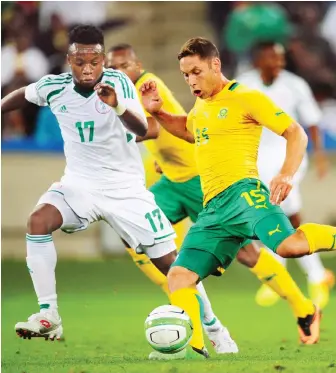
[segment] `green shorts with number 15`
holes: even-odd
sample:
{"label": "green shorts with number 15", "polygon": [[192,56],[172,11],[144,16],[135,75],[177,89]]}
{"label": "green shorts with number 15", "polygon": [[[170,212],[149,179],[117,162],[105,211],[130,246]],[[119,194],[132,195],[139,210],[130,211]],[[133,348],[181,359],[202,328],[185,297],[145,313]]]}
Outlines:
{"label": "green shorts with number 15", "polygon": [[251,239],[258,239],[275,252],[280,243],[295,232],[289,220],[279,206],[271,204],[269,200],[269,190],[260,180],[246,178],[235,183],[210,200],[199,215],[195,225],[191,227],[184,241],[178,257],[173,266],[182,266],[198,274],[201,279],[216,272],[218,267],[226,269],[231,263],[237,254],[240,248],[247,244]]}

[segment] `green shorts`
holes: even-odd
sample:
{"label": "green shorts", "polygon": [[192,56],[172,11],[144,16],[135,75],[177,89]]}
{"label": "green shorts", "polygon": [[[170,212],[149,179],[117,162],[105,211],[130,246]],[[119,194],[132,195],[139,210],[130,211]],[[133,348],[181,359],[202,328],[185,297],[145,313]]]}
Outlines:
{"label": "green shorts", "polygon": [[198,215],[202,210],[203,197],[199,175],[185,182],[177,183],[179,182],[173,182],[163,175],[158,182],[153,185],[149,190],[155,195],[155,200],[158,206],[164,213],[172,224],[177,223],[188,216],[194,223],[197,219]]}
{"label": "green shorts", "polygon": [[[275,252],[280,243],[295,232],[289,220],[279,206],[271,204],[269,200],[269,190],[259,179],[243,179],[228,188],[208,202],[198,217],[196,224],[190,229],[182,245],[179,256],[173,265],[187,268],[198,274],[201,279],[217,272],[217,266],[226,269],[231,263],[237,254],[240,248],[247,244],[251,239],[258,239]],[[202,253],[201,260],[199,251],[206,252],[207,261]]]}

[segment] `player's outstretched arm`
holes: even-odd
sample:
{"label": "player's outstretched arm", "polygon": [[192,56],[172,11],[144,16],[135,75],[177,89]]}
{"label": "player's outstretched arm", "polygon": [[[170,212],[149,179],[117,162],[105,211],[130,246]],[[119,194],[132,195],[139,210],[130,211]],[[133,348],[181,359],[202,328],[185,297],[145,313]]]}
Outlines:
{"label": "player's outstretched arm", "polygon": [[4,113],[19,109],[23,107],[28,102],[25,98],[25,91],[26,87],[22,87],[22,88],[16,90],[10,93],[4,97],[1,101],[1,113]]}
{"label": "player's outstretched arm", "polygon": [[112,86],[102,83],[98,83],[94,89],[96,90],[99,97],[104,103],[112,107],[120,118],[127,129],[133,133],[138,136],[145,136],[148,128],[147,121],[143,119],[137,114],[128,108],[118,101],[117,94],[115,90]]}
{"label": "player's outstretched arm", "polygon": [[175,136],[180,138],[190,143],[194,143],[194,138],[192,134],[187,130],[187,115],[173,115],[167,112],[162,109],[163,102],[158,92],[155,82],[149,80],[143,84],[140,88],[141,96],[143,105],[147,112],[148,112],[169,132]]}
{"label": "player's outstretched arm", "polygon": [[141,137],[142,136],[137,136],[136,138],[136,142],[140,142],[152,139],[154,139],[158,138],[160,129],[160,125],[156,119],[152,117],[147,117],[148,130],[147,131],[146,135]]}

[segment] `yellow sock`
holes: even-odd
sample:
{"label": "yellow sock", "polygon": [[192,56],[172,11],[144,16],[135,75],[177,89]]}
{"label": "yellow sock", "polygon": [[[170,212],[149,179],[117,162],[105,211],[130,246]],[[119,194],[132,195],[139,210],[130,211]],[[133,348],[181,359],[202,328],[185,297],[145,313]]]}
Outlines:
{"label": "yellow sock", "polygon": [[311,300],[310,300],[305,297],[292,278],[285,267],[269,253],[266,249],[262,248],[258,262],[251,270],[261,281],[269,286],[280,296],[288,301],[296,317],[303,317],[314,313],[314,306]]}
{"label": "yellow sock", "polygon": [[193,334],[190,343],[191,346],[201,350],[205,345],[203,337],[203,331],[202,329],[201,316],[203,320],[203,304],[201,299],[196,289],[192,288],[185,288],[173,292],[170,296],[171,303],[185,310],[191,319],[193,324]]}
{"label": "yellow sock", "polygon": [[331,226],[312,223],[308,223],[301,225],[298,229],[302,231],[305,235],[309,245],[309,252],[310,254],[321,251],[327,251],[336,250],[336,227]]}
{"label": "yellow sock", "polygon": [[137,267],[154,283],[162,288],[169,298],[169,292],[168,288],[167,277],[158,270],[155,266],[145,254],[137,254],[134,250],[130,248],[126,248],[127,252],[129,253]]}

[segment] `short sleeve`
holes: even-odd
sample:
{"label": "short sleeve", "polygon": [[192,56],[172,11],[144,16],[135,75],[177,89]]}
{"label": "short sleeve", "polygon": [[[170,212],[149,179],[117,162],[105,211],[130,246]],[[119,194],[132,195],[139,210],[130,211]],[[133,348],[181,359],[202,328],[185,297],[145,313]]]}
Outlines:
{"label": "short sleeve", "polygon": [[38,81],[27,86],[25,92],[25,96],[26,100],[39,106],[46,106],[50,104],[50,99],[56,95],[54,94],[60,94],[64,90],[66,85],[70,84],[72,81],[72,75],[68,73],[57,75],[47,75],[43,77]]}
{"label": "short sleeve", "polygon": [[39,106],[47,106],[46,97],[42,97],[44,96],[40,94],[43,92],[39,92],[37,89],[37,83],[32,83],[27,86],[25,90],[25,99],[30,102]]}
{"label": "short sleeve", "polygon": [[295,121],[269,98],[261,92],[256,90],[252,90],[245,94],[243,99],[246,112],[247,119],[251,120],[269,129],[279,135],[282,135],[287,128]]}

